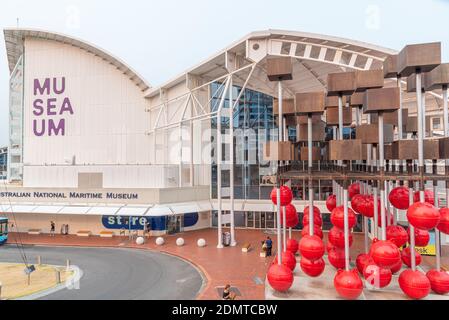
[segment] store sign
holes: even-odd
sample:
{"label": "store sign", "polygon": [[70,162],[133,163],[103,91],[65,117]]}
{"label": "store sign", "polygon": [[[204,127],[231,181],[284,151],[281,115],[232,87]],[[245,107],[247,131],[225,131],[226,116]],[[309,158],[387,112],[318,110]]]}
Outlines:
{"label": "store sign", "polygon": [[66,120],[68,116],[74,116],[74,110],[70,98],[64,95],[66,88],[66,80],[65,76],[60,78],[56,78],[34,79],[33,86],[33,92],[34,96],[32,113],[33,119],[33,134],[38,137],[45,136],[66,136]]}
{"label": "store sign", "polygon": [[96,199],[103,200],[101,199],[114,200],[139,200],[139,193],[128,193],[106,192],[0,192],[0,198],[17,199],[27,198],[32,199],[46,199],[44,200],[57,199]]}
{"label": "store sign", "polygon": [[422,255],[427,256],[435,256],[436,254],[436,253],[435,232],[429,232],[430,236],[430,239],[429,244],[425,247],[417,247],[415,248],[417,252],[418,252]]}

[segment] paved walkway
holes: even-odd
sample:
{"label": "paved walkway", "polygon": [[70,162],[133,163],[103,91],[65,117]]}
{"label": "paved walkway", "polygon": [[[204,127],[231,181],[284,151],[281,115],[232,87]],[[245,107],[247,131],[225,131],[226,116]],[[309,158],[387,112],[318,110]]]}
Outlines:
{"label": "paved walkway", "polygon": [[[208,280],[204,289],[197,299],[210,300],[221,299],[216,289],[228,283],[238,288],[241,293],[239,300],[265,300],[265,287],[264,283],[266,272],[272,260],[258,257],[261,247],[261,241],[266,238],[267,234],[260,230],[236,230],[236,237],[238,241],[237,247],[229,247],[220,250],[216,248],[217,238],[217,229],[207,229],[197,231],[188,232],[172,236],[165,236],[165,244],[159,247],[155,245],[155,238],[151,238],[144,246],[137,246],[126,237],[104,238],[95,237],[85,238],[74,236],[59,236],[51,237],[47,235],[36,235],[20,234],[21,241],[25,244],[48,245],[59,246],[106,247],[121,247],[147,249],[173,254],[189,261],[200,269]],[[358,254],[363,251],[363,235],[357,233],[354,237],[354,243],[351,249],[351,256],[354,262]],[[244,243],[251,243],[253,248],[249,253],[242,253],[241,248]],[[175,246],[177,237],[184,237],[186,246],[180,247]],[[199,248],[196,243],[199,238],[204,238],[208,245],[204,248]],[[449,264],[449,258],[446,251],[442,264],[447,268]],[[9,244],[14,243],[15,239],[19,238],[18,234],[10,234]],[[434,258],[423,258],[425,264],[432,266]],[[299,239],[299,233],[294,232],[294,238]],[[274,241],[276,235],[270,234]],[[273,246],[276,249],[275,240]]]}

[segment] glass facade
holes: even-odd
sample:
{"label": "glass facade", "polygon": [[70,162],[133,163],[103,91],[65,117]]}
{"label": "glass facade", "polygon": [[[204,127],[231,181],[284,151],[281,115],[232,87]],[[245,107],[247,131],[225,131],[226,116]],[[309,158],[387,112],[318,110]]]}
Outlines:
{"label": "glass facade", "polygon": [[8,162],[8,177],[9,181],[21,181],[23,177],[23,88],[24,76],[23,72],[24,68],[23,61],[23,55],[19,60],[10,78],[9,117],[9,139]]}

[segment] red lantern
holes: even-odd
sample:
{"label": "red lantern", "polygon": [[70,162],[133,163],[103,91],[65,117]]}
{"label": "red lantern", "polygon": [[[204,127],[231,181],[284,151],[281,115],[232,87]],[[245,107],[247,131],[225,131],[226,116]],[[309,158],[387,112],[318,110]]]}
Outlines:
{"label": "red lantern", "polygon": [[285,292],[289,290],[293,283],[293,272],[287,267],[283,265],[272,264],[268,270],[267,279],[271,287],[275,290],[279,292]]}
{"label": "red lantern", "polygon": [[380,241],[375,239],[370,251],[370,254],[376,264],[381,267],[386,268],[390,268],[399,262],[397,260],[401,260],[401,256],[400,252],[398,248],[395,244],[390,241]]}
{"label": "red lantern", "polygon": [[366,208],[366,198],[364,195],[358,194],[353,197],[352,196],[351,205],[352,209],[358,214],[362,214],[363,216],[363,213]]}
{"label": "red lantern", "polygon": [[410,207],[407,212],[407,217],[411,225],[417,228],[425,230],[431,230],[435,228],[439,224],[440,218],[440,214],[439,210],[435,208],[432,204],[427,203],[423,203],[417,202]]}
{"label": "red lantern", "polygon": [[449,235],[449,210],[448,208],[444,208],[440,210],[440,221],[437,227],[438,230],[443,233]]}
{"label": "red lantern", "polygon": [[[374,198],[373,196],[369,196],[367,197],[366,198],[366,208],[364,209],[362,214],[367,217],[369,218],[373,218],[374,216]],[[378,199],[378,213],[380,212],[381,204],[380,199]]]}
{"label": "red lantern", "polygon": [[324,271],[325,267],[325,263],[323,259],[323,258],[318,259],[313,261],[302,257],[300,261],[300,265],[303,272],[309,276],[312,277],[319,277]]}
{"label": "red lantern", "polygon": [[[296,208],[291,204],[290,204],[286,206],[285,205],[286,221],[286,227],[288,228],[292,228],[296,227],[299,223],[299,219]],[[281,224],[284,225],[283,218],[283,212],[281,212]]]}
{"label": "red lantern", "polygon": [[392,277],[392,272],[390,269],[386,268],[382,268],[373,263],[367,265],[366,266],[363,273],[364,277],[370,285],[371,285],[376,288],[383,288],[387,286],[391,283]]}
{"label": "red lantern", "polygon": [[393,265],[390,269],[392,273],[392,274],[396,274],[397,273],[402,269],[402,264],[403,266],[402,260],[399,260],[398,263],[397,262],[394,266]]}
{"label": "red lantern", "polygon": [[326,201],[326,206],[330,213],[334,208],[335,210],[336,204],[336,195],[330,195]]}
{"label": "red lantern", "polygon": [[[344,248],[345,244],[344,234],[344,230],[341,229],[336,227],[334,227],[329,231],[328,238],[329,242],[333,244],[336,247],[340,248]],[[349,246],[352,246],[353,241],[353,237],[351,233],[349,233]]]}
{"label": "red lantern", "polygon": [[402,247],[407,243],[408,239],[408,235],[406,231],[402,226],[394,225],[390,225],[389,227],[388,225],[386,232],[387,236],[387,240],[389,240],[394,243],[398,248]]}
{"label": "red lantern", "polygon": [[359,194],[360,194],[360,184],[358,183],[352,183],[348,188],[348,195],[350,200],[355,196]]}
{"label": "red lantern", "polygon": [[[291,203],[293,199],[293,195],[291,190],[289,187],[285,186],[281,186],[280,189],[280,194],[281,206],[285,206]],[[277,190],[278,189],[274,188],[271,193],[271,199],[274,205],[277,205]]]}
{"label": "red lantern", "polygon": [[298,242],[294,239],[288,239],[287,242],[287,251],[291,252],[292,254],[296,254],[298,250]]}
{"label": "red lantern", "polygon": [[[431,204],[432,206],[435,205],[434,199],[434,195],[433,191],[429,190],[425,190],[424,195],[425,193],[425,203]],[[420,191],[416,191],[414,195],[414,202],[416,203],[420,202]]]}
{"label": "red lantern", "polygon": [[[321,218],[321,212],[318,207],[314,206],[313,205],[313,210],[314,216],[320,216]],[[305,205],[304,211],[304,215],[305,215],[309,216],[310,210],[308,204],[306,207]]]}
{"label": "red lantern", "polygon": [[307,235],[300,240],[299,247],[299,251],[302,257],[305,257],[306,259],[313,260],[311,261],[317,260],[323,257],[325,250],[323,241],[318,237],[317,236],[313,236]]}
{"label": "red lantern", "polygon": [[[390,221],[388,224],[388,213],[386,208],[385,211],[385,218],[387,226],[389,225],[393,225],[394,223],[393,217],[394,216],[390,215]],[[378,217],[378,227],[380,228],[382,227],[381,212],[379,208]]]}
{"label": "red lantern", "polygon": [[335,247],[329,248],[328,246],[328,258],[329,262],[334,268],[339,269],[344,269],[345,267],[345,253],[344,249],[342,249]]}
{"label": "red lantern", "polygon": [[[288,251],[283,251],[281,256],[282,258],[282,265],[283,265],[287,266],[290,270],[294,271],[297,263],[294,254],[287,250]],[[278,263],[278,258],[277,255],[273,261],[274,265]]]}
{"label": "red lantern", "polygon": [[[314,213],[314,225],[321,227],[323,225],[323,221],[321,215],[315,215]],[[303,225],[308,225],[310,220],[310,218],[308,214],[304,213],[303,220]]]}
{"label": "red lantern", "polygon": [[431,286],[432,289],[435,293],[443,295],[449,293],[449,275],[448,273],[444,271],[434,270],[430,270],[427,274],[427,278],[429,279]]}
{"label": "red lantern", "polygon": [[356,269],[350,271],[338,270],[336,275],[334,279],[334,286],[338,294],[342,297],[346,299],[353,300],[357,299],[361,294],[363,290],[363,285],[362,281],[359,276]]}
{"label": "red lantern", "polygon": [[[341,229],[344,229],[344,208],[345,207],[341,206],[334,209],[331,214],[331,223],[335,226]],[[352,209],[348,208],[348,215],[349,229],[351,229],[355,226],[357,222],[355,213]]]}
{"label": "red lantern", "polygon": [[[429,244],[430,240],[430,235],[428,231],[427,230],[423,230],[416,228],[414,229],[415,237],[415,246],[420,247],[425,247]],[[408,227],[407,232],[409,239],[409,244],[410,242],[410,227],[409,229]]]}
{"label": "red lantern", "polygon": [[[402,262],[410,268],[411,268],[411,248],[409,247],[406,248],[401,251],[401,256]],[[416,266],[419,266],[421,264],[422,260],[421,254],[415,250],[415,254],[416,260],[415,258],[416,264]]]}
{"label": "red lantern", "polygon": [[357,256],[356,263],[357,269],[361,275],[363,272],[365,268],[368,264],[374,264],[374,261],[370,255],[366,254],[361,254]]}
{"label": "red lantern", "polygon": [[431,287],[429,279],[421,272],[417,270],[413,271],[410,269],[406,269],[408,270],[403,271],[399,277],[399,285],[403,292],[408,296],[413,299],[421,299],[427,296],[430,292]]}
{"label": "red lantern", "polygon": [[389,200],[392,205],[397,209],[402,210],[406,210],[408,209],[410,205],[409,192],[409,188],[402,186],[400,187],[395,188],[390,192],[389,196]]}
{"label": "red lantern", "polygon": [[[314,235],[317,236],[321,239],[325,238],[322,230],[319,226],[315,225],[314,226]],[[301,232],[302,237],[304,237],[308,235],[310,235],[309,225],[304,225],[304,227],[302,231]]]}

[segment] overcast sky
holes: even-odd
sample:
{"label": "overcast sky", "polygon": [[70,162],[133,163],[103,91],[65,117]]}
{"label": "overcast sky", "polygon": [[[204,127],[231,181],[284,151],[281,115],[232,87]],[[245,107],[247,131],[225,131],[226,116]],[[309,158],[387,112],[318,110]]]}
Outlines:
{"label": "overcast sky", "polygon": [[[119,57],[133,67],[154,87],[196,64],[252,31],[271,29],[282,29],[318,33],[349,38],[372,43],[399,50],[406,44],[441,40],[443,44],[443,60],[449,62],[449,0],[330,0],[326,1],[280,0],[136,0],[57,0],[16,0],[12,1],[0,1],[0,27],[15,27],[19,17],[19,26],[45,29],[71,35],[93,43]],[[9,74],[2,31],[0,38],[0,145],[8,144],[8,86]]]}

